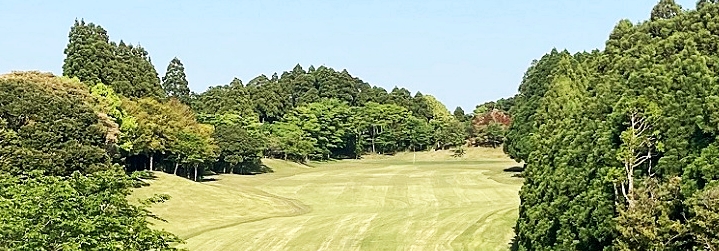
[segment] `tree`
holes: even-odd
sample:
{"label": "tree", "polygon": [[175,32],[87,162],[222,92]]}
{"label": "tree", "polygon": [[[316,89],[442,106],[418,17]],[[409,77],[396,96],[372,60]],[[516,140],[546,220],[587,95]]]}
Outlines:
{"label": "tree", "polygon": [[235,114],[244,118],[248,118],[258,119],[254,109],[255,104],[252,101],[252,97],[249,88],[244,86],[241,80],[234,78],[228,85],[211,87],[203,93],[196,95],[191,105],[194,111],[199,114],[216,114],[220,115],[225,114]]}
{"label": "tree", "polygon": [[76,172],[67,177],[50,176],[34,173],[22,178],[17,176],[0,175],[0,197],[5,199],[0,200],[0,231],[3,237],[0,241],[0,249],[15,250],[119,250],[123,249],[138,250],[175,250],[171,245],[181,240],[168,232],[151,229],[147,220],[148,215],[152,216],[146,208],[149,204],[166,200],[167,196],[150,198],[139,205],[130,204],[126,198],[131,192],[132,180],[123,173],[112,171],[104,171],[86,175]]}
{"label": "tree", "polygon": [[76,20],[70,31],[68,44],[64,52],[66,56],[63,66],[63,76],[76,77],[81,81],[89,85],[100,83],[111,86],[119,93],[127,97],[164,97],[156,70],[152,64],[147,51],[140,46],[127,45],[122,40],[118,44],[109,41],[108,33],[101,26]]}
{"label": "tree", "polygon": [[698,10],[711,4],[715,4],[719,3],[719,1],[715,0],[699,0],[698,2],[697,0],[696,9]]}
{"label": "tree", "polygon": [[49,175],[67,175],[75,171],[90,172],[104,169],[109,162],[109,157],[105,154],[106,140],[115,137],[105,125],[112,123],[106,117],[102,118],[93,110],[92,97],[86,86],[76,80],[62,78],[36,72],[19,72],[0,76],[0,115],[6,140],[2,141],[2,154],[0,158],[0,172],[17,175],[34,170],[40,170]]}
{"label": "tree", "polygon": [[427,100],[426,100],[424,96],[421,92],[417,92],[413,98],[412,99],[412,105],[410,110],[415,117],[426,119],[424,120],[429,121],[434,118],[433,117],[432,111],[430,111]]}
{"label": "tree", "polygon": [[288,123],[297,125],[311,137],[315,141],[314,152],[314,159],[327,159],[344,155],[354,155],[353,145],[348,146],[346,140],[351,132],[350,127],[349,120],[351,116],[349,106],[344,102],[334,99],[325,99],[320,102],[309,104],[305,106],[298,107],[284,117],[282,121]]}
{"label": "tree", "polygon": [[463,109],[459,106],[457,106],[454,111],[453,114],[453,115],[458,121],[462,122],[466,121],[466,115]]}
{"label": "tree", "polygon": [[186,172],[188,178],[192,178],[195,181],[199,181],[203,175],[205,165],[200,165],[207,161],[213,161],[216,156],[217,149],[212,136],[214,129],[212,126],[200,124],[195,125],[179,130],[175,136],[175,140],[172,141],[169,148],[175,156],[176,164],[174,172],[176,173],[180,164],[187,166],[191,166],[194,170],[194,175],[190,177],[191,173],[190,172]]}
{"label": "tree", "polygon": [[101,83],[109,84],[105,70],[108,66],[107,65],[113,56],[113,49],[109,42],[109,37],[106,31],[101,26],[91,23],[87,23],[83,20],[75,20],[74,24],[71,28],[68,36],[69,41],[64,51],[66,57],[62,67],[64,76],[77,77],[81,81],[88,84]]}
{"label": "tree", "polygon": [[219,163],[222,167],[223,173],[233,173],[235,169],[239,169],[240,174],[244,174],[255,169],[260,169],[253,164],[258,162],[264,148],[264,138],[261,133],[250,125],[241,121],[239,118],[235,120],[227,119],[221,119],[214,123],[215,129],[214,137],[217,143],[219,152],[219,159],[226,163]]}
{"label": "tree", "polygon": [[130,204],[127,198],[140,175],[134,173],[131,178],[116,165],[111,165],[105,149],[116,142],[108,140],[117,136],[116,128],[108,128],[114,121],[105,114],[117,109],[117,100],[111,90],[96,85],[92,94],[87,85],[72,79],[34,72],[17,72],[0,76],[0,171],[0,250],[175,250],[171,246],[180,239],[172,234],[150,228],[146,217],[153,217],[146,208],[149,204],[166,200],[166,196],[153,197],[137,205]]}
{"label": "tree", "polygon": [[190,99],[190,91],[184,70],[184,66],[180,60],[175,56],[170,62],[167,68],[165,75],[162,79],[162,87],[164,91],[166,96],[176,98],[185,104],[189,105]]}
{"label": "tree", "polygon": [[674,17],[678,15],[682,12],[681,6],[680,6],[673,0],[660,0],[653,8],[651,12],[651,20],[654,21],[661,19],[668,19]]}
{"label": "tree", "polygon": [[717,82],[718,42],[709,38],[718,22],[719,5],[704,3],[699,9],[684,11],[670,1],[662,1],[653,11],[651,20],[635,24],[625,20],[620,21],[611,33],[604,50],[569,55],[564,53],[544,58],[529,68],[511,111],[514,120],[509,130],[506,150],[513,158],[525,161],[525,183],[520,193],[521,204],[516,229],[517,249],[522,250],[710,250],[716,248],[719,238],[714,233],[717,216],[712,204],[719,175],[717,132],[718,110],[713,103],[719,100]]}
{"label": "tree", "polygon": [[472,130],[474,134],[473,144],[476,146],[486,146],[497,147],[503,144],[506,138],[507,131],[512,122],[510,116],[501,110],[495,109],[479,114],[475,115],[471,122]]}
{"label": "tree", "polygon": [[297,125],[290,123],[278,122],[269,126],[268,130],[270,135],[269,140],[268,155],[274,156],[278,156],[284,159],[288,159],[301,162],[305,162],[314,149],[315,140],[311,137]]}
{"label": "tree", "polygon": [[[527,71],[519,88],[519,93],[515,99],[515,105],[510,112],[513,118],[513,121],[507,134],[507,142],[504,146],[504,150],[510,157],[519,162],[527,161],[530,153],[534,147],[529,136],[533,134],[537,129],[534,119],[534,115],[537,111],[541,98],[543,97],[554,77],[551,72],[555,67],[561,57],[566,57],[570,54],[565,51],[560,53],[556,50],[552,50],[551,52],[545,55],[539,61],[534,61]],[[475,114],[481,114],[482,111],[475,111]]]}

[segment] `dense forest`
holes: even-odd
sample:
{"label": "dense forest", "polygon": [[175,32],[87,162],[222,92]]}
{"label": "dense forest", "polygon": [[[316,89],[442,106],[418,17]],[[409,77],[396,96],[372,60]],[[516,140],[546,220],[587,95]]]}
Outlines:
{"label": "dense forest", "polygon": [[516,249],[521,250],[719,250],[719,133],[719,6],[716,1],[700,0],[694,10],[684,10],[672,0],[662,0],[651,10],[651,19],[637,24],[624,20],[617,23],[606,42],[606,49],[573,54],[555,49],[533,63],[525,75],[510,112],[514,116],[504,148],[511,157],[526,164],[523,175],[526,179],[520,193],[521,203],[516,230]]}
{"label": "dense forest", "polygon": [[297,64],[291,71],[255,77],[246,84],[236,78],[226,85],[214,86],[201,93],[190,92],[182,62],[176,57],[169,63],[164,77],[159,78],[146,51],[142,47],[110,41],[106,31],[100,26],[80,20],[72,26],[65,52],[67,56],[63,65],[63,75],[78,80],[88,86],[93,97],[103,104],[99,112],[107,116],[115,125],[110,127],[117,132],[117,138],[108,145],[114,162],[125,166],[128,171],[141,170],[162,170],[198,180],[206,171],[230,173],[266,172],[259,161],[262,156],[300,161],[357,158],[366,153],[390,154],[402,151],[418,151],[458,147],[466,144],[500,146],[510,121],[507,112],[512,103],[511,99],[479,105],[474,114],[467,114],[459,107],[452,113],[440,102],[432,96],[396,87],[389,91],[369,84],[349,74],[347,70],[337,71],[326,66],[304,68]]}
{"label": "dense forest", "polygon": [[98,25],[77,19],[69,31],[62,76],[38,72],[14,72],[0,76],[0,223],[0,250],[126,250],[171,249],[172,243],[181,241],[170,233],[149,229],[147,217],[155,217],[146,209],[150,204],[165,201],[167,196],[157,196],[138,203],[129,203],[125,198],[133,188],[145,184],[141,178],[151,175],[148,171],[162,171],[200,182],[205,174],[218,173],[252,174],[273,171],[261,164],[261,158],[278,158],[301,162],[360,157],[365,154],[391,154],[403,151],[422,151],[485,145],[499,148],[511,121],[507,113],[513,104],[512,98],[478,105],[474,113],[467,114],[459,107],[452,113],[434,97],[396,87],[390,91],[369,84],[343,70],[339,71],[325,66],[304,68],[299,65],[281,74],[261,75],[245,83],[235,77],[227,85],[214,86],[201,93],[191,92],[182,62],[177,58],[170,60],[163,78],[159,76],[146,50],[142,46],[111,41],[107,31]]}

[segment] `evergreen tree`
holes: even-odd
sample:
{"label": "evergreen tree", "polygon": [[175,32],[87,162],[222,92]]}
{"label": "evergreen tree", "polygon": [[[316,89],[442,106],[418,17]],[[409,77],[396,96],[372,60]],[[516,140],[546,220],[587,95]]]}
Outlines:
{"label": "evergreen tree", "polygon": [[457,106],[454,111],[453,114],[453,115],[458,121],[462,122],[466,121],[466,115],[463,109],[459,106]]}
{"label": "evergreen tree", "polygon": [[190,100],[190,91],[184,70],[184,66],[180,60],[175,56],[170,62],[167,68],[165,75],[162,79],[162,86],[166,96],[176,98],[185,104],[189,104]]}
{"label": "evergreen tree", "polygon": [[660,0],[653,8],[651,12],[651,20],[654,21],[661,19],[668,19],[678,15],[682,12],[681,6],[680,6],[673,0]]}
{"label": "evergreen tree", "polygon": [[114,53],[113,47],[109,43],[109,37],[106,31],[101,26],[91,23],[87,23],[83,20],[76,20],[68,33],[69,41],[64,51],[66,57],[62,67],[64,76],[77,77],[81,81],[88,84],[102,83],[109,84],[106,69]]}
{"label": "evergreen tree", "polygon": [[87,24],[83,21],[76,20],[70,31],[68,44],[64,52],[66,56],[63,66],[63,75],[70,77],[76,77],[86,84],[93,85],[99,83],[111,86],[118,93],[128,97],[153,97],[158,98],[164,96],[157,73],[146,50],[140,46],[127,45],[122,41],[118,44],[109,41],[107,33],[103,28],[92,23]]}

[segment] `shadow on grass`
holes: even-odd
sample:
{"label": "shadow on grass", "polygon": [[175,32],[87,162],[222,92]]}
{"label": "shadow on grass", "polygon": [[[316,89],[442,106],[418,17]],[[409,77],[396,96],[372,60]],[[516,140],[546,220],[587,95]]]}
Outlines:
{"label": "shadow on grass", "polygon": [[515,234],[512,238],[508,244],[509,248],[510,251],[518,251],[519,249],[518,241],[516,233],[516,230],[517,226],[513,227],[513,229]]}
{"label": "shadow on grass", "polygon": [[523,178],[523,176],[522,172],[524,171],[524,167],[522,166],[515,166],[504,169],[503,171],[506,172],[514,173],[512,176],[512,177]]}
{"label": "shadow on grass", "polygon": [[131,177],[132,181],[132,186],[136,188],[142,187],[151,185],[146,181],[151,180],[155,180],[159,178],[153,173],[155,172],[151,171],[143,170],[145,171],[137,171],[127,174]]}
{"label": "shadow on grass", "polygon": [[519,249],[518,243],[516,237],[516,236],[512,238],[512,239],[509,244],[508,242],[509,248],[509,250],[512,251],[518,251]]}
{"label": "shadow on grass", "polygon": [[224,174],[246,175],[251,176],[267,173],[272,173],[275,171],[268,166],[263,164],[259,164],[257,165],[253,165],[246,167],[247,169],[234,168],[230,173],[215,172],[210,170],[206,171],[202,177],[199,182],[211,182],[218,181],[217,175]]}
{"label": "shadow on grass", "polygon": [[524,168],[521,166],[512,166],[514,167],[510,167],[503,170],[505,172],[520,172],[524,171]]}

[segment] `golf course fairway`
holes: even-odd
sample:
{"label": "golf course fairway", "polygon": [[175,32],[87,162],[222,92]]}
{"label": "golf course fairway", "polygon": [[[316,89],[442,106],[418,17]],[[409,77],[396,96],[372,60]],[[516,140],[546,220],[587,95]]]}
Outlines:
{"label": "golf course fairway", "polygon": [[156,172],[157,179],[149,180],[150,186],[137,189],[131,199],[146,198],[154,194],[167,194],[171,196],[170,201],[152,206],[151,211],[167,222],[153,221],[154,227],[169,230],[187,242],[179,246],[191,250],[508,250],[518,212],[519,199],[518,194],[523,179],[513,177],[514,173],[503,171],[519,165],[505,156],[500,149],[469,148],[463,157],[452,157],[451,151],[437,151],[417,153],[400,153],[394,156],[367,156],[361,160],[348,160],[312,163],[307,166],[279,160],[264,159],[263,163],[273,169],[274,173],[251,175],[219,175],[208,177],[214,180],[197,183],[175,176]]}

